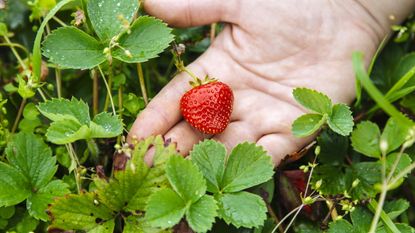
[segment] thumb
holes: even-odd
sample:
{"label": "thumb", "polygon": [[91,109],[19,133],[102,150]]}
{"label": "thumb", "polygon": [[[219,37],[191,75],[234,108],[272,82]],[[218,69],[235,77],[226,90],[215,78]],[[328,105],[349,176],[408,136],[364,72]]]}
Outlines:
{"label": "thumb", "polygon": [[224,22],[228,22],[232,23],[232,18],[236,15],[231,11],[234,11],[234,1],[226,0],[144,0],[144,10],[148,13],[162,19],[172,26],[183,27],[188,27],[205,25],[221,21]]}

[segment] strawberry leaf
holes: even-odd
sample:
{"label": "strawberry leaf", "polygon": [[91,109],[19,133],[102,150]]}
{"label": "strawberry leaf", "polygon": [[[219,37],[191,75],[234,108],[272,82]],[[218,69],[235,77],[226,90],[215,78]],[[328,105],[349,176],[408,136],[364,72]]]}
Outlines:
{"label": "strawberry leaf", "polygon": [[39,189],[36,193],[32,193],[32,195],[28,197],[27,202],[27,206],[30,215],[37,219],[40,219],[44,221],[48,221],[48,216],[45,211],[50,203],[52,203],[53,199],[59,196],[62,196],[71,192],[69,190],[67,184],[60,180],[54,180],[47,185]]}
{"label": "strawberry leaf", "polygon": [[213,140],[206,140],[194,146],[190,154],[192,162],[196,164],[205,177],[207,184],[207,190],[215,193],[220,191],[221,183],[225,168],[226,150],[224,146],[220,143]]}
{"label": "strawberry leaf", "polygon": [[57,169],[56,162],[56,158],[52,156],[52,150],[45,144],[41,138],[30,133],[19,133],[12,138],[6,149],[6,154],[11,166],[17,169],[20,173],[26,177],[30,185],[31,189],[36,190],[48,184],[54,175]]}
{"label": "strawberry leaf", "polygon": [[81,139],[86,139],[90,138],[91,132],[89,128],[85,125],[81,125],[76,121],[67,119],[69,120],[56,121],[52,123],[48,129],[46,134],[47,140],[55,144],[62,145],[74,142]]}
{"label": "strawberry leaf", "polygon": [[326,116],[328,115],[312,114],[306,114],[301,116],[294,121],[292,125],[292,131],[294,136],[299,137],[305,137],[309,136],[313,134],[318,130],[319,130],[322,125],[326,122],[327,117]]}
{"label": "strawberry leaf", "polygon": [[204,195],[206,191],[206,182],[204,178],[202,173],[198,170],[197,166],[193,164],[190,160],[187,160],[180,156],[172,156],[167,163],[166,170],[166,174],[173,188],[186,203],[194,203],[200,199]]}
{"label": "strawberry leaf", "polygon": [[387,149],[386,153],[392,152],[398,148],[403,144],[405,140],[408,135],[409,128],[401,124],[396,123],[396,121],[394,118],[390,118],[387,122],[385,127],[381,136],[381,140],[383,140],[388,143],[387,144]]}
{"label": "strawberry leaf", "polygon": [[30,184],[26,177],[20,173],[17,169],[0,161],[0,206],[10,206],[15,205],[25,200],[29,196],[31,192],[30,188]]}
{"label": "strawberry leaf", "polygon": [[317,91],[305,88],[295,88],[293,91],[293,95],[297,102],[299,103],[306,108],[317,113],[330,115],[332,110],[332,103],[329,97],[328,97],[322,93],[318,92]]}
{"label": "strawberry leaf", "polygon": [[81,69],[91,69],[102,63],[106,60],[105,54],[103,52],[105,46],[86,33],[74,27],[62,27],[53,31],[45,40],[42,47],[43,55],[48,58],[50,62],[56,64],[62,68]]}
{"label": "strawberry leaf", "polygon": [[151,225],[155,227],[168,228],[173,226],[179,222],[184,215],[186,211],[186,204],[184,201],[177,193],[170,189],[163,189],[151,196],[149,200],[145,218]]}
{"label": "strawberry leaf", "polygon": [[75,97],[70,100],[66,99],[53,99],[39,104],[38,107],[39,111],[46,117],[52,121],[71,120],[76,121],[83,125],[83,124],[88,125],[90,122],[89,108],[87,104],[82,100],[77,100]]}
{"label": "strawberry leaf", "polygon": [[365,121],[357,125],[356,129],[352,132],[351,136],[351,140],[353,148],[357,151],[369,157],[378,158],[380,157],[381,153],[379,145],[380,131],[379,127],[375,124],[369,121]]}
{"label": "strawberry leaf", "polygon": [[[138,63],[148,61],[149,59],[157,57],[157,55],[165,50],[173,40],[172,30],[164,23],[160,20],[149,16],[141,16],[131,25],[131,33],[125,33],[121,35],[119,42],[123,49],[117,47],[113,52],[113,56],[122,61],[129,63]],[[127,49],[131,53],[129,54],[125,53]]]}
{"label": "strawberry leaf", "polygon": [[329,117],[327,122],[330,128],[331,129],[335,132],[343,136],[347,136],[348,135],[352,132],[354,123],[352,115],[352,113],[347,105],[343,104],[337,104],[333,106],[332,113]]}
{"label": "strawberry leaf", "polygon": [[267,209],[265,203],[262,198],[257,195],[246,192],[240,192],[238,193],[221,195],[217,198],[220,206],[219,215],[227,224],[231,223],[237,227],[244,227],[248,228],[257,227],[262,225],[266,219],[266,213]]}
{"label": "strawberry leaf", "polygon": [[354,232],[354,230],[353,225],[348,222],[348,221],[341,219],[330,223],[329,225],[329,229],[328,229],[327,233],[339,233],[350,232]]}
{"label": "strawberry leaf", "polygon": [[[115,171],[114,178],[108,181],[98,178],[94,180],[95,184],[97,187],[97,193],[100,201],[113,210],[118,211],[122,210],[137,211],[137,210],[144,211],[149,196],[164,187],[167,187],[168,182],[165,176],[165,162],[168,157],[177,154],[173,144],[165,148],[163,144],[164,143],[160,136],[156,137],[151,137],[143,141],[139,142],[136,146],[131,159],[127,163],[125,170]],[[151,144],[156,148],[154,160],[154,167],[151,168],[146,165],[144,161],[144,157],[148,150]]]}
{"label": "strawberry leaf", "polygon": [[94,193],[86,193],[77,195],[73,194],[57,199],[49,209],[52,222],[50,228],[67,229],[76,229],[90,231],[96,230],[104,228],[109,228],[105,232],[113,232],[114,222],[113,217],[114,219],[113,213],[108,207],[98,201]]}
{"label": "strawberry leaf", "polygon": [[265,182],[271,179],[274,173],[273,170],[273,164],[270,157],[263,149],[263,148],[251,143],[244,143],[238,145],[234,148],[229,156],[223,178],[221,190],[225,192],[237,192]]}
{"label": "strawberry leaf", "polygon": [[201,198],[188,209],[186,215],[186,219],[189,224],[191,228],[197,232],[206,232],[211,229],[217,215],[217,207],[215,199],[211,196],[206,195]]}
{"label": "strawberry leaf", "polygon": [[106,112],[103,112],[95,116],[92,122],[90,122],[91,133],[91,137],[94,138],[110,138],[115,137],[121,134],[122,134],[123,127],[121,122],[119,118]]}
{"label": "strawberry leaf", "polygon": [[139,7],[139,2],[135,0],[125,0],[121,1],[117,0],[89,0],[87,4],[87,9],[89,18],[94,29],[99,38],[103,41],[108,41],[121,32],[125,29],[125,24],[129,24],[135,15]]}

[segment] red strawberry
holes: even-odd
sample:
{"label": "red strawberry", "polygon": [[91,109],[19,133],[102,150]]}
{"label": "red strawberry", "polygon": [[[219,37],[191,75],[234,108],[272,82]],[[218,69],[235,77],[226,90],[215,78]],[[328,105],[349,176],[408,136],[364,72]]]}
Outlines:
{"label": "red strawberry", "polygon": [[186,121],[195,128],[204,133],[209,134],[217,134],[223,132],[229,123],[233,105],[233,92],[229,86],[219,81],[212,80],[207,83],[194,87],[183,95],[180,102],[180,108],[183,116]]}

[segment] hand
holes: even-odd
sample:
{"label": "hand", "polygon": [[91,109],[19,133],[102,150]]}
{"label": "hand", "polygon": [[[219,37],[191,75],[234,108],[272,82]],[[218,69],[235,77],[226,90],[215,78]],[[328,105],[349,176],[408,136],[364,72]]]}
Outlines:
{"label": "hand", "polygon": [[[220,21],[228,23],[208,50],[187,68],[200,77],[209,76],[219,79],[232,87],[235,96],[234,109],[229,126],[223,133],[212,137],[226,144],[228,149],[243,141],[255,142],[265,148],[273,156],[273,160],[277,165],[284,156],[297,150],[313,138],[299,139],[291,135],[291,124],[299,116],[307,112],[294,101],[291,90],[296,87],[306,87],[318,90],[330,96],[334,102],[350,103],[354,97],[354,75],[351,62],[352,52],[357,50],[365,53],[368,62],[376,50],[378,45],[388,31],[389,24],[387,16],[381,14],[379,1],[367,1],[363,4],[355,0],[330,1],[326,0],[255,0],[146,0],[144,7],[148,13],[164,20],[172,26],[186,27],[204,25]],[[142,138],[152,135],[161,134],[177,143],[178,149],[182,154],[187,154],[194,144],[204,139],[203,135],[193,128],[182,119],[179,108],[180,97],[190,88],[188,75],[181,73],[174,78],[151,102],[138,117],[129,134]],[[408,10],[403,6],[396,10],[392,5],[389,9],[399,11],[394,17],[397,21],[402,17],[400,12]],[[367,5],[373,5],[374,9],[368,10]]]}

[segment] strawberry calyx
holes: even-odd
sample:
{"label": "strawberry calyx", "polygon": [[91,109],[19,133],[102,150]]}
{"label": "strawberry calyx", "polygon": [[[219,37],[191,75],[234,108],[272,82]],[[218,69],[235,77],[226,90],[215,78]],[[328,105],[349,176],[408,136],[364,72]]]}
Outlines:
{"label": "strawberry calyx", "polygon": [[196,87],[211,83],[218,81],[217,79],[211,78],[210,77],[206,75],[204,79],[205,80],[202,80],[197,77],[196,78],[195,80],[189,81],[189,83],[193,88]]}

